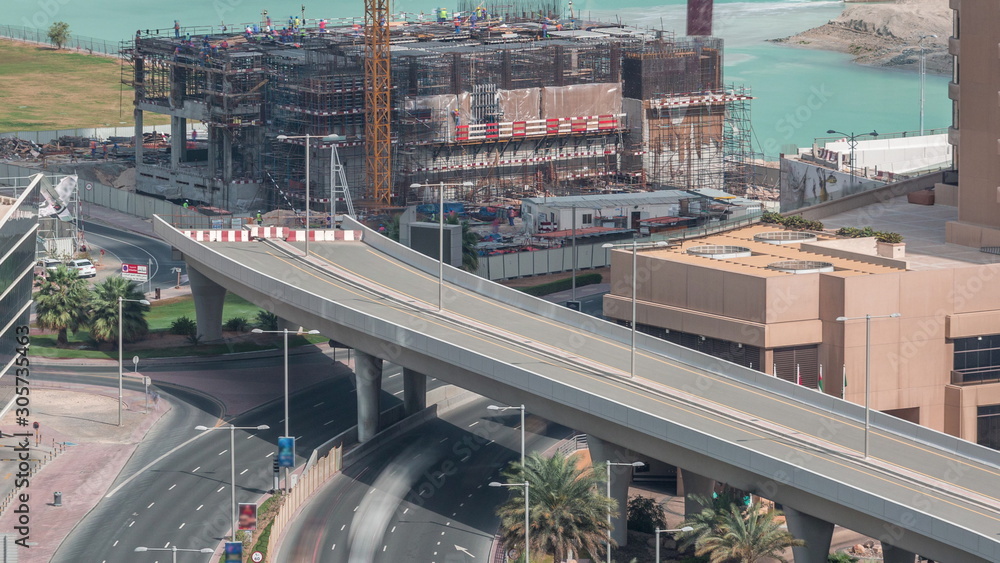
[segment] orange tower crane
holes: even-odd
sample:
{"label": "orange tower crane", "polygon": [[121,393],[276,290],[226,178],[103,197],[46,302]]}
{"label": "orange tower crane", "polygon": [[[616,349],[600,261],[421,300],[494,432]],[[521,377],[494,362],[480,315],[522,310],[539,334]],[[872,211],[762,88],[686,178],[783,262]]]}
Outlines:
{"label": "orange tower crane", "polygon": [[389,10],[389,0],[365,0],[365,46],[366,116],[365,126],[366,172],[372,200],[376,206],[391,204],[391,92]]}

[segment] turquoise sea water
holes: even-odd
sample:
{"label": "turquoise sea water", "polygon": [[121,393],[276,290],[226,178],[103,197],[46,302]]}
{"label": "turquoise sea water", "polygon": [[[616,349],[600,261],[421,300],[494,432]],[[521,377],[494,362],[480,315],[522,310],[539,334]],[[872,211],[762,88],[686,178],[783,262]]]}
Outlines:
{"label": "turquoise sea water", "polygon": [[[830,129],[860,133],[876,130],[882,134],[919,128],[919,86],[916,72],[865,67],[851,63],[847,55],[770,43],[766,39],[784,37],[821,24],[839,15],[844,6],[843,2],[823,0],[715,0],[714,33],[726,40],[725,81],[750,86],[756,99],[751,106],[756,150],[774,157],[792,144],[807,146]],[[148,0],[0,0],[0,23],[46,28],[54,21],[66,21],[76,34],[112,40],[128,39],[137,28],[171,28],[175,18],[183,25],[218,25],[222,20],[230,24],[259,20],[263,8],[279,23],[298,13],[304,4],[306,18],[361,16],[363,0],[316,3],[282,0],[173,0],[169,2]],[[610,9],[608,0],[575,0],[574,9],[585,17],[620,20],[631,24],[684,32],[685,0],[626,0]],[[947,77],[928,75],[926,85],[925,121],[927,129],[945,127],[950,123],[951,104],[947,97]],[[453,0],[397,0],[391,4],[393,12],[431,12],[440,4],[448,7]]]}

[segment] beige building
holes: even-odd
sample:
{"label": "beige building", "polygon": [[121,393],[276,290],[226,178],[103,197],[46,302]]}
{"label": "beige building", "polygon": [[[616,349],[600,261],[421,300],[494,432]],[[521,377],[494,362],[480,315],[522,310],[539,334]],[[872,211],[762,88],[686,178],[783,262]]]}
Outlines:
{"label": "beige building", "polygon": [[[775,226],[757,225],[664,248],[640,249],[636,262],[636,313],[638,330],[816,389],[822,369],[824,392],[863,404],[865,392],[866,320],[837,321],[838,317],[884,316],[899,313],[900,317],[871,320],[872,407],[905,419],[1000,449],[1000,292],[995,289],[1000,277],[998,257],[967,249],[967,255],[949,259],[955,247],[938,240],[914,238],[913,244],[942,252],[905,256],[904,245],[877,245],[874,239],[841,239],[828,234],[787,231]],[[609,320],[627,323],[631,316],[632,255],[628,249],[613,252],[611,293],[605,296],[604,311]],[[907,205],[904,200],[885,207],[908,213],[954,213],[955,207]],[[935,229],[943,237],[943,219]]]}
{"label": "beige building", "polygon": [[955,56],[953,79],[949,86],[949,96],[953,101],[953,125],[948,133],[954,148],[955,159],[960,175],[960,186],[958,196],[959,218],[947,226],[947,242],[975,247],[1000,246],[1000,126],[1000,105],[997,100],[1000,89],[1000,58],[997,46],[1000,42],[1000,4],[994,0],[949,0],[954,12],[954,32],[949,41],[949,52]]}

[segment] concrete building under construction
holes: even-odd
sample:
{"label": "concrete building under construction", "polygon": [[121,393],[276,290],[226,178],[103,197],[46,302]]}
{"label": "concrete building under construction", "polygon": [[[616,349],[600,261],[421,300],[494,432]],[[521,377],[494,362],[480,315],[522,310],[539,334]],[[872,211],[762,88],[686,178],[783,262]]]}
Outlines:
{"label": "concrete building under construction", "polygon": [[[724,85],[722,40],[708,36],[675,37],[665,31],[647,31],[558,15],[556,5],[459,6],[462,18],[430,22],[410,14],[409,21],[379,22],[389,28],[391,87],[391,203],[425,197],[413,184],[458,184],[448,196],[478,204],[537,194],[599,193],[610,190],[666,187],[719,188],[742,194],[748,182],[751,157],[748,90]],[[312,22],[295,33],[279,31],[265,19],[241,33],[181,29],[179,33],[144,29],[121,47],[126,64],[122,81],[134,87],[137,132],[147,111],[171,116],[169,150],[136,145],[137,189],[172,199],[187,199],[238,212],[303,206],[308,159],[312,207],[319,209],[347,183],[355,202],[374,200],[366,178],[365,124],[366,120],[365,25]],[[187,133],[189,120],[203,123],[208,134],[192,140]],[[343,168],[330,160],[335,151]]]}

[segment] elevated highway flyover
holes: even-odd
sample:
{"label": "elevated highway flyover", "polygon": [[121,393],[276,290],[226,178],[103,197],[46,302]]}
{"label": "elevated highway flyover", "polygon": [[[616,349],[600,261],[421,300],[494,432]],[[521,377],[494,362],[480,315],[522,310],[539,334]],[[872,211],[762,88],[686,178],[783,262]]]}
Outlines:
{"label": "elevated highway flyover", "polygon": [[913,562],[915,553],[942,563],[1000,562],[1000,453],[873,411],[870,458],[862,456],[864,408],[640,333],[637,339],[636,377],[630,377],[630,330],[537,299],[446,266],[443,309],[438,310],[438,263],[346,219],[338,238],[362,238],[310,243],[311,255],[304,259],[302,244],[275,238],[245,242],[200,242],[230,237],[178,230],[157,216],[153,229],[182,255],[189,267],[201,332],[209,339],[218,337],[223,293],[230,290],[296,325],[315,330],[358,351],[357,374],[360,440],[372,435],[382,359],[405,367],[405,402],[418,409],[426,374],[511,405],[524,404],[530,412],[587,433],[602,451],[595,460],[611,459],[615,450],[633,452],[675,465],[684,471],[687,494],[716,479],[783,504],[791,531],[810,545],[794,550],[797,563],[825,562],[834,523],[882,540],[888,562]]}

